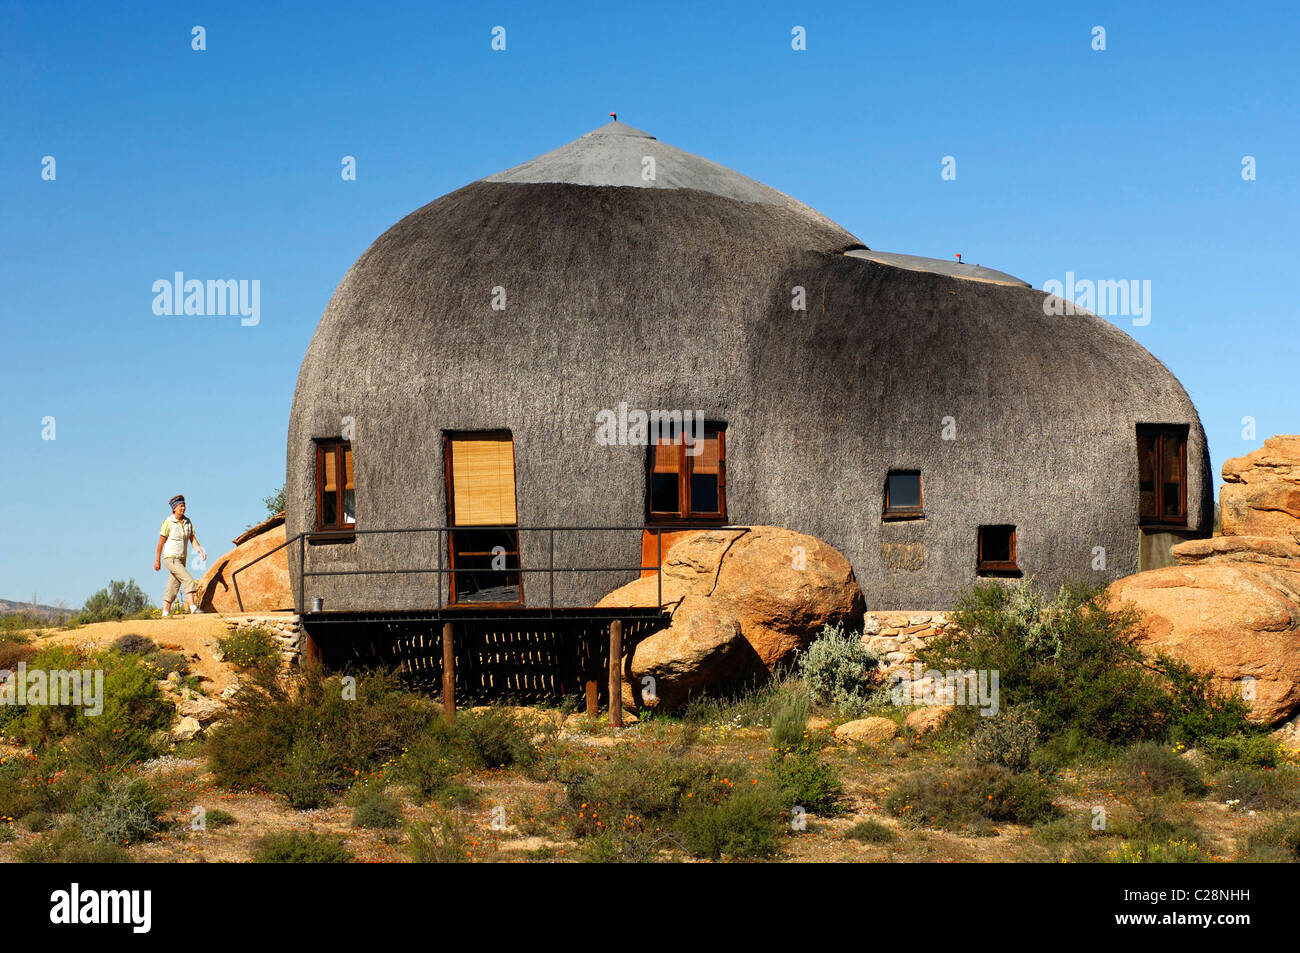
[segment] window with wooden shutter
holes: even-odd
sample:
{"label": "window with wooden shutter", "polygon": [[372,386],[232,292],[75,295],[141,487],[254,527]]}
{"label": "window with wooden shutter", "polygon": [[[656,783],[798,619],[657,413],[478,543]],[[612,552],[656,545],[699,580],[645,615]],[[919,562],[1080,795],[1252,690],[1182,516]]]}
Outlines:
{"label": "window with wooden shutter", "polygon": [[1141,523],[1176,525],[1187,525],[1186,452],[1188,430],[1187,426],[1137,425],[1137,443],[1139,482],[1139,518]]}
{"label": "window with wooden shutter", "polygon": [[658,523],[689,522],[726,522],[725,485],[725,425],[706,423],[699,438],[688,432],[684,439],[680,428],[674,428],[667,434],[657,435],[648,455],[648,521]]}
{"label": "window with wooden shutter", "polygon": [[519,567],[519,549],[517,524],[513,442],[509,431],[447,434],[446,467],[449,524],[455,528],[448,534],[452,574],[450,588],[452,604],[517,604],[524,601]]}
{"label": "window with wooden shutter", "polygon": [[453,495],[452,510],[455,526],[488,526],[511,525],[517,522],[515,491],[513,441],[509,433],[454,435],[448,437]]}

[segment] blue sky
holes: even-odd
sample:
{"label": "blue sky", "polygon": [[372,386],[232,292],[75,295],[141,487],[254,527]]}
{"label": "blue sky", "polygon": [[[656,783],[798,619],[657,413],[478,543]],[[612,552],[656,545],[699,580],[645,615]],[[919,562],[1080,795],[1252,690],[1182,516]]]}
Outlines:
{"label": "blue sky", "polygon": [[[1079,277],[1152,281],[1151,324],[1112,319],[1175,371],[1199,406],[1215,469],[1276,433],[1299,433],[1297,304],[1289,284],[1299,241],[1300,126],[1293,40],[1300,30],[1297,4],[1110,3],[910,5],[863,3],[697,4],[78,4],[0,3],[0,475],[0,597],[77,605],[111,578],[134,577],[158,600],[164,580],[151,570],[156,534],[171,495],[183,491],[210,558],[263,513],[261,498],[283,483],[287,416],[300,359],[335,285],[370,242],[405,214],[446,192],[558,146],[605,122],[608,114],[796,196],[856,233],[871,248],[980,262],[1042,285],[1071,271]],[[152,282],[174,274],[261,280],[260,319],[154,315]],[[340,178],[342,156],[357,157],[356,181]],[[506,51],[491,50],[491,29],[506,27]],[[791,50],[792,27],[806,28],[807,50]],[[956,157],[957,179],[940,179],[944,155]],[[206,51],[191,49],[193,26],[206,28]],[[1240,176],[1245,155],[1256,157],[1257,180]],[[1106,51],[1091,49],[1096,25],[1106,28]],[[42,180],[42,157],[54,156],[56,179]],[[1256,419],[1257,438],[1242,439],[1245,416]],[[55,418],[55,440],[42,439],[44,417]]]}

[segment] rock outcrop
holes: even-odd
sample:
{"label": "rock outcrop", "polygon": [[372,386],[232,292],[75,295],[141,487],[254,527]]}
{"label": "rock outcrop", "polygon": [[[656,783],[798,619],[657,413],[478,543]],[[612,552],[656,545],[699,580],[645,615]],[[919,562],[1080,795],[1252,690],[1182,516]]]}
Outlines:
{"label": "rock outcrop", "polygon": [[[664,557],[662,588],[664,603],[674,606],[671,626],[636,645],[631,662],[632,691],[639,693],[639,680],[648,674],[656,679],[655,700],[632,696],[636,704],[670,710],[696,694],[767,673],[791,659],[829,623],[858,628],[864,609],[863,597],[848,560],[834,548],[816,538],[777,527],[761,526],[740,529],[700,531],[678,542]],[[599,607],[656,606],[660,585],[653,576],[636,580],[601,599]]]}
{"label": "rock outcrop", "polygon": [[833,735],[837,741],[877,746],[895,739],[900,733],[900,729],[896,722],[884,717],[869,717],[844,723],[835,729]]}
{"label": "rock outcrop", "polygon": [[1226,536],[1249,536],[1300,539],[1300,435],[1281,435],[1268,438],[1263,447],[1245,456],[1228,460],[1222,468],[1223,483],[1220,494],[1222,532]]}
{"label": "rock outcrop", "polygon": [[1300,709],[1300,436],[1271,437],[1259,451],[1225,462],[1220,500],[1223,536],[1182,542],[1172,548],[1178,565],[1125,577],[1111,586],[1111,595],[1140,609],[1147,627],[1147,647],[1180,658],[1200,668],[1213,670],[1219,689],[1241,695],[1252,705],[1252,719],[1273,726],[1295,716]]}
{"label": "rock outcrop", "polygon": [[[200,608],[225,614],[241,612],[231,580],[231,574],[285,543],[284,514],[280,514],[236,537],[234,549],[226,553],[211,566],[199,582],[197,591]],[[294,609],[294,602],[288,564],[288,553],[286,548],[276,552],[239,574],[239,593],[242,598],[244,612],[261,612]]]}

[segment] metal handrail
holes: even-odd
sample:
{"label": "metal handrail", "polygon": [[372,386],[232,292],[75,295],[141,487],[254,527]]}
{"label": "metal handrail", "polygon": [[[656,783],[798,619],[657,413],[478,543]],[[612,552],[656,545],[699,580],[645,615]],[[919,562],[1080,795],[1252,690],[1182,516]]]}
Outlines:
{"label": "metal handrail", "polygon": [[[657,608],[663,609],[662,533],[692,528],[676,526],[652,526],[643,524],[630,526],[526,526],[515,525],[483,526],[442,526],[354,529],[345,534],[350,536],[426,532],[437,532],[438,568],[377,569],[373,570],[321,570],[307,571],[305,564],[306,542],[312,537],[329,538],[335,534],[300,532],[283,543],[232,572],[231,578],[240,612],[244,611],[237,580],[238,574],[295,542],[299,545],[298,611],[305,611],[304,579],[308,576],[385,575],[435,573],[439,576],[438,593],[438,611],[443,609],[441,576],[455,572],[455,567],[443,567],[442,535],[456,531],[509,530],[526,532],[539,531],[549,533],[547,568],[524,568],[522,558],[518,567],[509,571],[517,573],[547,573],[549,581],[548,609],[554,610],[554,577],[559,572],[622,572],[655,570],[657,577]],[[555,532],[653,532],[656,537],[656,565],[580,567],[554,567]],[[735,531],[747,531],[749,527],[725,525],[699,528]]]}

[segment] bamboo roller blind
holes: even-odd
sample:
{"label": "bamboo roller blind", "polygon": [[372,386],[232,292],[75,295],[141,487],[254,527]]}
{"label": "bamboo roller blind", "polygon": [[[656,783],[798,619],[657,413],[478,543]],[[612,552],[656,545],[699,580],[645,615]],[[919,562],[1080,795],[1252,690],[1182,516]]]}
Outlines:
{"label": "bamboo roller blind", "polygon": [[[336,451],[331,449],[324,452],[325,484],[323,488],[324,492],[335,492],[337,488],[337,470]],[[345,475],[345,490],[354,490],[353,461],[352,451],[348,449],[343,452]]]}
{"label": "bamboo roller blind", "polygon": [[478,434],[471,436],[453,436],[449,438],[453,497],[453,517],[456,526],[511,525],[517,522],[515,490],[513,446],[511,435],[507,434]]}

